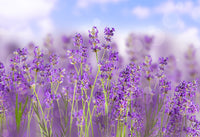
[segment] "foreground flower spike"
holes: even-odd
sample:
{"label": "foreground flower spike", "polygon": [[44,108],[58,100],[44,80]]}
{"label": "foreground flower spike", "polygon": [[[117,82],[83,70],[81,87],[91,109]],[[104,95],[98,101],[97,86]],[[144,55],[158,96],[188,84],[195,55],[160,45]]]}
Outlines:
{"label": "foreground flower spike", "polygon": [[161,78],[159,82],[159,87],[160,85],[161,91],[162,93],[167,94],[167,91],[168,93],[171,89],[171,81],[168,81],[166,78],[166,77],[162,78]]}
{"label": "foreground flower spike", "polygon": [[115,29],[113,28],[109,29],[111,28],[106,27],[104,31],[104,33],[105,37],[104,37],[106,41],[107,42],[111,42],[111,38],[114,34]]}
{"label": "foreground flower spike", "polygon": [[107,50],[111,49],[111,39],[114,35],[114,33],[115,29],[113,28],[111,29],[107,27],[104,29],[104,36],[106,43],[103,43],[102,46],[105,50]]}
{"label": "foreground flower spike", "polygon": [[97,52],[102,49],[97,45],[100,43],[100,42],[98,38],[98,32],[99,32],[97,28],[97,27],[94,26],[91,31],[89,29],[88,33],[89,31],[89,38],[90,38],[89,42],[92,47],[90,48],[95,52]]}
{"label": "foreground flower spike", "polygon": [[34,58],[33,63],[35,65],[31,68],[35,71],[39,71],[42,67],[44,59],[43,58],[44,55],[41,51],[39,47],[35,47],[34,50]]}
{"label": "foreground flower spike", "polygon": [[57,55],[53,53],[54,54],[51,54],[49,58],[49,62],[50,62],[52,66],[54,66],[58,64],[58,56]]}
{"label": "foreground flower spike", "polygon": [[76,46],[80,47],[83,43],[83,39],[80,33],[79,33],[74,36],[76,37],[73,37],[74,45],[75,46]]}
{"label": "foreground flower spike", "polygon": [[152,61],[152,57],[150,55],[146,55],[148,56],[145,56],[145,59],[143,63],[144,67],[145,76],[148,81],[150,81],[154,78],[153,74]]}
{"label": "foreground flower spike", "polygon": [[160,70],[164,70],[164,66],[167,65],[168,57],[164,58],[165,57],[160,57],[159,60],[159,66]]}

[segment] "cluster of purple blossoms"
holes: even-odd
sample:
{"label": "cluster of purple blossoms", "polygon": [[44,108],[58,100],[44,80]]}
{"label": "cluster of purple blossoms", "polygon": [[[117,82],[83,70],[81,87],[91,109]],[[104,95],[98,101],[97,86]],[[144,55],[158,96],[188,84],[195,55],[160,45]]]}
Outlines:
{"label": "cluster of purple blossoms", "polygon": [[98,40],[98,35],[99,31],[98,31],[97,27],[94,26],[91,31],[89,29],[89,38],[90,38],[89,42],[92,47],[91,48],[94,52],[98,52],[100,49],[101,51],[101,49],[98,44],[100,43],[99,38]]}
{"label": "cluster of purple blossoms", "polygon": [[74,45],[76,49],[68,50],[67,53],[68,51],[67,56],[69,57],[71,64],[81,63],[85,63],[87,59],[88,55],[88,49],[87,47],[83,45],[83,40],[81,34],[76,34],[74,38],[73,37]]}
{"label": "cluster of purple blossoms", "polygon": [[143,62],[145,76],[148,81],[151,81],[154,77],[152,73],[153,73],[152,60],[151,56],[150,55],[146,55],[148,56],[145,56],[145,59],[144,64]]}
{"label": "cluster of purple blossoms", "polygon": [[[193,128],[190,126],[194,122],[198,123],[199,122],[197,119],[193,119],[195,118],[195,114],[199,112],[199,107],[195,104],[194,100],[196,89],[197,91],[197,86],[195,81],[191,82],[182,81],[176,88],[174,94],[174,96],[171,101],[169,106],[166,109],[167,114],[168,112],[169,122],[166,127],[166,136],[182,136],[186,134],[194,135],[198,133],[199,132],[199,128]],[[189,119],[187,118],[195,120],[193,121],[187,120]]]}

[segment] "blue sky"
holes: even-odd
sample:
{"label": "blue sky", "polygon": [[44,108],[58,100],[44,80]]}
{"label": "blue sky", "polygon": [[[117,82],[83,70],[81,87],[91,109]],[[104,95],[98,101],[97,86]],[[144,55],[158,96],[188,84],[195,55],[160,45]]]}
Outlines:
{"label": "blue sky", "polygon": [[36,40],[43,39],[47,33],[51,33],[53,34],[75,32],[86,32],[94,25],[102,29],[107,26],[116,28],[117,38],[125,38],[131,32],[151,33],[160,36],[161,34],[167,33],[171,35],[175,35],[176,39],[188,43],[194,42],[196,45],[200,44],[199,38],[200,20],[200,0],[128,0],[33,0],[0,0],[0,37],[7,39],[15,37],[24,41]]}
{"label": "blue sky", "polygon": [[[125,30],[136,29],[142,29],[149,26],[155,26],[168,31],[181,31],[185,29],[185,28],[189,26],[199,27],[199,23],[198,18],[199,20],[200,14],[198,8],[200,8],[200,1],[183,1],[185,0],[180,1],[170,0],[169,1],[165,0],[108,0],[101,0],[105,2],[99,2],[99,0],[61,0],[56,2],[56,6],[51,15],[52,18],[57,28],[70,28],[75,29],[81,26],[90,26],[95,25],[108,26],[112,26],[121,29]],[[191,10],[195,9],[195,11]]]}

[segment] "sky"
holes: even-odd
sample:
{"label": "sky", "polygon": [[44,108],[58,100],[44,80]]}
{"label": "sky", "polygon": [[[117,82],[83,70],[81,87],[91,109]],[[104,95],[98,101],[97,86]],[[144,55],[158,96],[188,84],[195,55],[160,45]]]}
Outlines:
{"label": "sky", "polygon": [[101,33],[103,33],[103,28],[108,27],[114,27],[116,30],[116,37],[119,41],[119,43],[123,44],[125,39],[129,33],[134,32],[148,33],[157,35],[161,37],[167,33],[179,42],[186,44],[193,43],[196,47],[200,46],[200,33],[200,0],[128,0],[0,0],[0,40],[9,39],[13,39],[20,40],[26,43],[29,41],[40,41],[48,34],[57,34],[61,33],[65,34],[79,32],[87,33],[88,30],[95,26],[99,28]]}

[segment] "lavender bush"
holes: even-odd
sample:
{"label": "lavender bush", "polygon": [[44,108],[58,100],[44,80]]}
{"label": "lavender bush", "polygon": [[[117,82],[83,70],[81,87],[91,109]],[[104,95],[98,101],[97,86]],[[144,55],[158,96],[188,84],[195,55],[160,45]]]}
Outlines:
{"label": "lavender bush", "polygon": [[[123,58],[119,56],[116,46],[112,41],[115,29],[106,27],[104,31],[104,40],[100,40],[98,28],[94,27],[89,32],[89,40],[84,40],[81,34],[77,33],[74,37],[62,37],[63,52],[57,52],[53,48],[53,40],[51,36],[48,36],[48,40],[43,43],[49,52],[44,53],[41,47],[36,46],[32,43],[26,48],[16,50],[11,56],[9,65],[4,65],[7,63],[0,63],[0,134],[2,137],[11,136],[24,137],[26,136],[57,137],[120,137],[187,137],[200,136],[200,122],[198,118],[199,114],[198,99],[199,94],[198,89],[199,85],[197,63],[195,59],[194,49],[191,45],[188,51],[185,55],[185,62],[187,71],[184,75],[185,80],[180,80],[181,72],[176,65],[175,57],[173,55],[168,57],[160,57],[157,62],[153,62],[149,52],[154,39],[154,37],[145,35],[140,37],[131,34],[127,40],[128,54],[130,58],[129,64],[123,64]],[[143,44],[138,51],[135,40],[139,41]]]}

